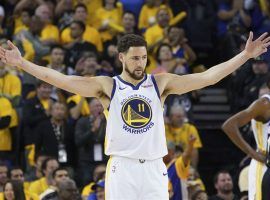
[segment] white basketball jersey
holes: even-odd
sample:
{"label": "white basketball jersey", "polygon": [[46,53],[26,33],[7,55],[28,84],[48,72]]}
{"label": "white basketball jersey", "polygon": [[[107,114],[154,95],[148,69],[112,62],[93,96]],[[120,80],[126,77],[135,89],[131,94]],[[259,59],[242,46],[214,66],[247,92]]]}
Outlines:
{"label": "white basketball jersey", "polygon": [[153,75],[145,75],[144,79],[136,86],[135,86],[125,81],[119,76],[113,77],[114,83],[107,121],[106,137],[105,144],[105,154],[126,157],[130,158],[152,160],[161,158],[167,154],[167,150],[163,114],[163,109],[161,103],[157,85]]}
{"label": "white basketball jersey", "polygon": [[[259,149],[265,151],[267,147],[267,142],[269,136],[270,138],[270,121],[269,121],[265,123],[260,122],[255,120],[256,119],[252,119],[252,121],[251,121],[253,133],[256,141],[257,147]],[[267,95],[264,95],[260,98],[267,98],[270,102],[270,95],[266,94]]]}

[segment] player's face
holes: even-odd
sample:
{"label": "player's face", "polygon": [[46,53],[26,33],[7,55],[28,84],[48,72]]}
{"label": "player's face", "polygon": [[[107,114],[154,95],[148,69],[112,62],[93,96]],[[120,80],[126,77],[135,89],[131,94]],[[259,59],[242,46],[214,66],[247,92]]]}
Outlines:
{"label": "player's face", "polygon": [[132,78],[136,80],[140,80],[144,77],[146,64],[147,64],[147,52],[146,48],[142,46],[143,47],[130,47],[127,53],[121,53],[119,54],[119,58],[123,65],[124,71],[126,73]]}

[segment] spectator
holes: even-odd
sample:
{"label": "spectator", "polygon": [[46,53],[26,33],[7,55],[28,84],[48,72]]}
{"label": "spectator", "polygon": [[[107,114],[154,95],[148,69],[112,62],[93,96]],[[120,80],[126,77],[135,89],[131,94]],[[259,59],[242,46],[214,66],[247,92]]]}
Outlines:
{"label": "spectator", "polygon": [[[156,24],[156,15],[158,11],[162,4],[164,7],[164,0],[147,0],[143,6],[140,13],[139,20],[139,30],[140,28],[143,32],[148,28]],[[173,14],[172,11],[169,6],[165,5],[168,8],[169,12],[170,18],[173,18]]]}
{"label": "spectator", "polygon": [[258,98],[259,94],[259,90],[261,86],[265,83],[268,76],[269,69],[267,61],[262,57],[257,57],[252,63],[252,71],[249,75],[245,77],[245,84],[242,89],[243,93],[242,92],[242,96],[238,96],[242,99],[240,106],[240,108],[245,108]]}
{"label": "spectator", "polygon": [[244,1],[242,0],[228,0],[230,1],[223,0],[218,3],[218,9],[217,14],[218,18],[217,25],[217,35],[219,39],[220,57],[223,61],[224,60],[233,56],[237,53],[237,45],[236,41],[241,35],[247,31],[251,24],[251,18],[249,14],[244,8]]}
{"label": "spectator", "polygon": [[211,196],[209,199],[210,200],[239,200],[239,199],[233,192],[233,184],[231,176],[228,171],[224,170],[222,170],[217,173],[214,178],[214,184],[217,191],[216,195]]}
{"label": "spectator", "polygon": [[152,71],[152,73],[164,73],[169,72],[167,73],[182,74],[187,74],[189,70],[187,67],[185,59],[175,58],[172,51],[172,47],[169,44],[163,43],[158,47],[156,54],[157,54],[156,59],[158,63],[158,64],[157,68]]}
{"label": "spectator", "polygon": [[188,197],[187,189],[186,180],[188,177],[189,162],[190,163],[194,142],[197,141],[195,137],[191,135],[189,138],[188,145],[186,149],[181,155],[176,157],[175,150],[175,146],[173,142],[168,142],[168,153],[169,154],[164,157],[164,162],[167,166],[168,172],[163,172],[164,177],[167,173],[168,174],[169,182],[169,193],[170,199],[174,200],[181,199],[187,199]]}
{"label": "spectator", "polygon": [[149,52],[152,53],[155,49],[157,47],[162,43],[163,43],[167,36],[166,35],[166,31],[169,26],[170,16],[168,7],[164,6],[162,6],[158,9],[156,17],[157,21],[157,24],[147,29],[145,33],[145,38],[147,42]]}
{"label": "spectator", "polygon": [[10,126],[12,118],[12,111],[13,113],[11,102],[5,97],[0,97],[0,138],[1,136],[0,145],[0,154],[1,160],[4,160],[10,163],[13,161],[12,144],[12,138]]}
{"label": "spectator", "polygon": [[[88,26],[87,19],[88,15],[87,8],[84,4],[77,4],[75,7],[75,12],[73,17],[73,21],[81,21],[85,26],[83,33],[82,39],[85,41],[90,43],[94,45],[99,52],[101,52],[103,51],[103,47],[101,37],[98,31],[94,28],[89,25]],[[61,42],[63,45],[67,45],[68,47],[73,45],[72,43],[76,41],[72,33],[71,26],[68,27],[62,31],[61,36]],[[88,3],[89,4],[93,3],[92,2]],[[92,14],[91,19],[93,16]],[[70,26],[72,24],[71,22]]]}
{"label": "spectator", "polygon": [[107,159],[104,154],[103,144],[105,140],[105,133],[106,123],[105,118],[103,112],[103,108],[100,102],[96,99],[91,99],[89,105],[91,112],[90,116],[80,118],[76,124],[75,133],[75,142],[77,146],[78,150],[78,168],[77,170],[78,182],[83,186],[92,181],[93,181],[92,176],[93,178],[93,172],[97,164],[105,163]]}
{"label": "spectator", "polygon": [[[64,48],[60,45],[55,45],[51,47],[50,54],[50,61],[48,65],[46,66],[48,67],[58,71],[59,72],[69,75],[74,74],[74,70],[70,67],[67,67],[64,63],[65,54],[66,52]],[[66,98],[68,97],[68,93],[55,87],[53,87],[52,95],[51,96],[61,102],[66,102]]]}
{"label": "spectator", "polygon": [[37,154],[37,152],[34,156],[34,164],[28,172],[25,177],[26,177],[25,179],[30,182],[32,182],[43,177],[42,167],[42,163],[48,158],[48,156],[44,154]]}
{"label": "spectator", "polygon": [[69,75],[73,73],[71,68],[66,67],[64,63],[65,53],[66,53],[64,48],[60,45],[55,45],[51,47],[50,54],[50,63],[46,66],[48,67],[58,71],[59,72]]}
{"label": "spectator", "polygon": [[60,0],[59,0],[56,5],[55,10],[55,16],[57,23],[58,21],[57,25],[60,31],[61,31],[65,28],[69,26],[73,19],[73,3],[72,1]]}
{"label": "spectator", "polygon": [[97,165],[94,170],[93,175],[93,182],[91,182],[83,188],[82,192],[82,196],[84,200],[86,200],[89,195],[94,192],[92,186],[97,182],[99,181],[97,180],[105,179],[105,177],[106,165],[104,164],[99,164],[101,165]]}
{"label": "spectator", "polygon": [[36,16],[40,17],[41,20],[44,24],[44,26],[41,32],[40,38],[43,44],[45,45],[49,45],[49,46],[59,43],[60,39],[59,35],[59,31],[58,27],[52,24],[53,13],[48,4],[41,4],[36,8],[35,13]]}
{"label": "spectator", "polygon": [[45,176],[31,183],[29,188],[29,192],[32,193],[39,195],[43,193],[44,191],[48,189],[50,185],[53,185],[53,181],[52,176],[53,171],[59,167],[59,164],[56,158],[48,157],[42,164],[42,173]]}
{"label": "spectator", "polygon": [[195,62],[197,58],[196,54],[193,50],[188,43],[188,40],[185,35],[184,29],[180,28],[176,26],[170,26],[168,30],[168,42],[171,46],[173,51],[173,54],[176,58],[183,59],[187,62],[185,62],[186,66],[184,67],[187,67],[191,65]]}
{"label": "spectator", "polygon": [[92,191],[93,189],[94,193],[90,194],[88,198],[86,199],[89,200],[105,200],[105,180],[99,180],[97,183],[92,186]]}
{"label": "spectator", "polygon": [[23,9],[20,13],[19,17],[16,19],[15,20],[14,30],[13,34],[19,34],[19,32],[24,30],[25,31],[29,30],[30,25],[31,21],[31,18],[33,14],[32,10],[28,8],[24,8],[26,9]]}
{"label": "spectator", "polygon": [[55,198],[57,198],[57,192],[58,188],[57,188],[61,181],[63,181],[69,179],[69,175],[67,169],[59,167],[60,168],[55,169],[52,174],[53,180],[53,185],[50,185],[48,189],[43,192],[39,197],[42,200],[51,200]]}
{"label": "spectator", "polygon": [[96,53],[97,55],[97,50],[95,46],[91,43],[88,42],[83,39],[83,34],[85,30],[86,27],[83,22],[79,21],[73,21],[70,26],[71,32],[70,31],[71,36],[74,40],[73,42],[66,45],[66,48],[68,48],[66,57],[67,57],[66,65],[69,67],[74,68],[75,68],[75,65],[82,55],[82,53],[86,51]]}
{"label": "spectator", "polygon": [[52,104],[50,111],[50,118],[48,118],[42,122],[36,127],[36,131],[35,136],[36,136],[35,147],[35,152],[38,154],[44,154],[56,158],[58,158],[58,162],[64,165],[71,165],[73,160],[72,155],[72,149],[70,145],[71,141],[73,141],[72,135],[70,132],[71,128],[67,124],[66,116],[67,110],[65,104],[58,102]]}
{"label": "spectator", "polygon": [[28,191],[30,184],[29,182],[25,182],[24,174],[23,170],[19,167],[12,167],[9,171],[9,176],[10,180],[21,181],[19,182],[23,183],[24,190]]}
{"label": "spectator", "polygon": [[22,134],[23,132],[23,143],[26,150],[27,158],[28,156],[28,162],[27,160],[28,165],[33,166],[34,164],[34,143],[35,135],[33,135],[36,127],[37,127],[39,123],[48,119],[49,112],[49,108],[51,105],[53,101],[50,97],[52,90],[52,86],[42,81],[39,81],[36,87],[36,94],[34,97],[27,100],[26,101],[23,107]]}
{"label": "spectator", "polygon": [[202,190],[200,190],[198,191],[192,195],[191,200],[208,200],[208,197],[206,192]]}
{"label": "spectator", "polygon": [[58,194],[59,200],[81,200],[81,198],[78,190],[76,185],[74,181],[70,179],[66,179],[68,180],[64,180],[59,183],[58,188],[59,189]]}
{"label": "spectator", "polygon": [[7,165],[2,162],[0,162],[0,192],[3,192],[4,190],[4,184],[6,183],[8,176],[7,177],[8,169]]}
{"label": "spectator", "polygon": [[191,166],[189,168],[189,173],[187,181],[187,185],[188,193],[190,198],[198,191],[204,191],[206,190],[204,184],[201,179],[199,174],[197,170]]}
{"label": "spectator", "polygon": [[198,148],[201,148],[202,146],[198,132],[195,126],[187,122],[185,122],[185,112],[181,106],[173,106],[170,111],[169,120],[170,124],[166,124],[166,135],[167,141],[171,141],[175,143],[178,147],[179,144],[185,151],[188,145],[188,142],[190,135],[194,135],[196,139],[192,153],[191,160],[191,165],[195,167],[196,168],[198,164],[199,158]]}
{"label": "spectator", "polygon": [[22,93],[22,87],[20,79],[17,76],[10,73],[4,63],[0,61],[0,95],[7,98],[12,104],[13,109],[12,110],[12,114],[11,121],[9,125],[10,128],[12,128],[11,130],[12,134],[13,148],[11,149],[15,150],[16,142],[15,144],[16,138],[17,136],[15,127],[19,126],[18,125],[18,119],[17,112],[15,109],[19,107],[19,104]]}
{"label": "spectator", "polygon": [[113,38],[117,32],[112,28],[111,27],[110,28],[111,24],[119,25],[117,26],[121,25],[121,19],[123,14],[123,10],[122,5],[118,0],[104,0],[103,3],[102,7],[97,10],[96,13],[96,22],[94,26],[97,28],[100,33],[103,42],[104,42]]}
{"label": "spectator", "polygon": [[50,50],[49,46],[42,43],[40,35],[45,25],[41,18],[37,16],[32,16],[30,24],[29,30],[22,30],[19,34],[15,35],[15,41],[19,46],[20,50],[23,52],[24,56],[27,55],[27,57],[26,58],[31,60],[32,61],[37,62],[41,62],[43,58],[43,57],[48,55]]}
{"label": "spectator", "polygon": [[23,183],[19,181],[7,181],[4,186],[4,192],[3,190],[4,197],[3,199],[7,200],[22,199],[26,199],[26,195],[25,195],[23,187]]}

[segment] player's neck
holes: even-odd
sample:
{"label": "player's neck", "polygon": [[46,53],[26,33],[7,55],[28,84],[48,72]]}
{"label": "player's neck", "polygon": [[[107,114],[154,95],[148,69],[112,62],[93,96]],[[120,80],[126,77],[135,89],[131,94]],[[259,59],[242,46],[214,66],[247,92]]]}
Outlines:
{"label": "player's neck", "polygon": [[144,74],[144,75],[141,79],[137,80],[133,78],[126,73],[121,73],[120,76],[123,80],[130,83],[135,86],[143,80],[146,74]]}

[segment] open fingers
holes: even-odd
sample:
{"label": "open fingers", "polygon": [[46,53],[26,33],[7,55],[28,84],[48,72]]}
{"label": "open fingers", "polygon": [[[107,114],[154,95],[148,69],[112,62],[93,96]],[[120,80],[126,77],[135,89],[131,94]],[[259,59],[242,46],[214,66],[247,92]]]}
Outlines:
{"label": "open fingers", "polygon": [[255,40],[257,41],[263,41],[268,34],[269,33],[263,33],[260,37]]}
{"label": "open fingers", "polygon": [[8,46],[12,49],[16,49],[16,47],[9,39],[7,42]]}
{"label": "open fingers", "polygon": [[253,38],[253,33],[254,32],[250,31],[249,37],[247,41],[248,42],[252,42]]}
{"label": "open fingers", "polygon": [[268,37],[261,41],[264,43],[268,43],[270,40],[270,36]]}

